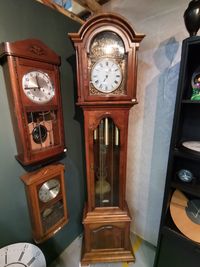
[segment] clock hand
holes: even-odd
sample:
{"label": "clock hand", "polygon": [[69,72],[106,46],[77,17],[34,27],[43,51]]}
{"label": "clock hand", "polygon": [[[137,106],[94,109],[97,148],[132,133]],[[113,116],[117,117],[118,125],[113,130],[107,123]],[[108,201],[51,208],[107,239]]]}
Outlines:
{"label": "clock hand", "polygon": [[103,81],[104,82],[107,80],[108,76],[107,74],[105,78]]}
{"label": "clock hand", "polygon": [[40,90],[40,87],[34,86],[36,87],[26,87],[23,89],[27,90],[38,89]]}
{"label": "clock hand", "polygon": [[50,191],[56,188],[57,188],[57,186],[53,186],[48,189]]}
{"label": "clock hand", "polygon": [[36,77],[36,84],[37,84],[39,91],[41,88],[41,86],[39,84],[39,80],[37,74]]}

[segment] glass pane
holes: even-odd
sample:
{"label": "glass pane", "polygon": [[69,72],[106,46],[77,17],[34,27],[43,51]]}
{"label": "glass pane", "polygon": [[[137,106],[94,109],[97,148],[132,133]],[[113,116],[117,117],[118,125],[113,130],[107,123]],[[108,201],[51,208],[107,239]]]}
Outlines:
{"label": "glass pane", "polygon": [[[119,35],[114,32],[110,31],[102,31],[95,36],[91,42],[91,43],[88,55],[88,72],[91,80],[90,84],[89,93],[91,95],[101,95],[105,96],[105,94],[120,95],[126,95],[127,91],[126,86],[126,75],[127,55],[125,51],[125,47],[122,39]],[[115,75],[117,69],[120,74],[120,79],[117,78],[118,83],[116,85],[114,80],[111,87],[110,83]],[[101,91],[101,85],[105,89]]]}
{"label": "glass pane", "polygon": [[95,207],[114,206],[119,206],[119,152],[120,148],[119,137],[119,130],[116,126],[111,118],[105,118],[100,121],[99,125],[94,131],[94,160],[95,182]]}
{"label": "glass pane", "polygon": [[58,145],[60,141],[58,127],[57,115],[56,111],[52,110],[51,111],[31,112],[27,112],[28,126],[30,139],[31,149],[34,150],[39,150],[47,148],[53,146]]}
{"label": "glass pane", "polygon": [[100,57],[104,57],[123,58],[125,53],[125,49],[124,44],[122,40],[116,33],[109,31],[106,31],[99,33],[94,39],[91,45],[90,50],[90,57],[98,58]]}
{"label": "glass pane", "polygon": [[64,207],[63,202],[64,201],[60,200],[58,201],[49,207],[46,207],[41,213],[42,224],[44,233],[48,231],[48,230],[62,219],[63,219],[64,215]]}

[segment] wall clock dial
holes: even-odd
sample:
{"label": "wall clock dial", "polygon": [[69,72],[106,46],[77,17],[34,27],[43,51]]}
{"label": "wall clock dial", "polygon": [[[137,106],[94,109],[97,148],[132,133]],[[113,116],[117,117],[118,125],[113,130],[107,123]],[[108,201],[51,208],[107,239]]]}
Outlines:
{"label": "wall clock dial", "polygon": [[39,243],[43,242],[48,239],[52,236],[59,230],[68,222],[68,218],[66,201],[66,197],[64,181],[64,165],[60,164],[52,164],[54,165],[49,165],[37,171],[28,173],[22,176],[21,178],[25,185],[28,203],[29,210],[32,226],[32,232],[33,238],[35,242]]}
{"label": "wall clock dial", "polygon": [[45,202],[45,203],[55,198],[58,194],[60,190],[60,184],[59,180],[55,179],[50,179],[52,180],[49,180],[44,183],[43,183],[38,192],[39,199],[43,202]]}
{"label": "wall clock dial", "polygon": [[101,92],[106,93],[110,93],[114,91],[120,86],[122,79],[122,72],[120,67],[114,60],[107,58],[103,58],[96,62],[93,67],[91,71],[91,82],[95,88]]}
{"label": "wall clock dial", "polygon": [[46,267],[46,261],[44,255],[40,249],[36,246],[32,244],[28,243],[14,243],[16,244],[12,244],[0,249],[0,266],[3,267],[9,267],[7,266],[14,267],[29,267],[27,266],[36,267]]}
{"label": "wall clock dial", "polygon": [[54,97],[55,93],[55,91],[51,80],[48,74],[44,72],[40,71],[32,71],[25,74],[24,75],[22,79],[22,84],[24,92],[28,98],[32,101],[36,103],[41,104],[48,102]]}
{"label": "wall clock dial", "polygon": [[30,165],[41,164],[45,163],[51,159],[58,157],[66,151],[64,141],[64,132],[62,108],[60,87],[59,78],[59,73],[60,57],[53,51],[39,40],[29,39],[11,43],[11,42],[0,43],[0,62],[3,66],[7,87],[8,101],[10,105],[10,109],[17,149],[17,159],[23,166]]}
{"label": "wall clock dial", "polygon": [[129,236],[131,217],[125,199],[126,170],[128,123],[129,110],[136,102],[136,85],[137,55],[136,51],[144,35],[136,34],[127,22],[118,15],[106,13],[91,18],[83,25],[78,33],[69,34],[76,47],[78,84],[78,105],[82,107],[84,115],[84,123],[88,201],[85,207],[83,220],[84,228],[84,243],[81,262],[83,266],[93,263],[99,262],[134,261],[134,254],[130,245]]}

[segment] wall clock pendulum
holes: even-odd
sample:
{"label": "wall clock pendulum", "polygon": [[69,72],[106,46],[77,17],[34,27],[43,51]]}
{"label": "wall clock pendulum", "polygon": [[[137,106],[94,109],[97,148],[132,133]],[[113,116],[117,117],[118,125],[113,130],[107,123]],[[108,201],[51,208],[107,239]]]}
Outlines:
{"label": "wall clock pendulum", "polygon": [[77,64],[78,98],[78,104],[83,109],[84,119],[87,182],[88,200],[85,206],[83,219],[84,231],[84,237],[81,265],[99,262],[134,261],[135,259],[129,239],[131,217],[125,199],[126,175],[127,151],[128,118],[130,109],[136,102],[137,52],[139,44],[145,35],[136,33],[131,27],[126,20],[115,14],[103,13],[89,19],[81,28],[78,33],[70,33],[69,35],[73,42],[76,50]]}
{"label": "wall clock pendulum", "polygon": [[18,154],[16,158],[23,166],[32,165],[60,155],[65,151],[64,138],[64,133],[62,109],[60,86],[59,79],[59,73],[60,57],[43,43],[41,41],[33,39],[29,39],[20,41],[0,43],[0,62],[3,66],[10,107]]}
{"label": "wall clock pendulum", "polygon": [[36,171],[25,174],[21,178],[25,186],[28,204],[30,217],[32,226],[32,234],[33,238],[36,243],[41,243],[50,238],[68,222],[68,218],[66,202],[66,198],[64,180],[64,164],[51,164]]}

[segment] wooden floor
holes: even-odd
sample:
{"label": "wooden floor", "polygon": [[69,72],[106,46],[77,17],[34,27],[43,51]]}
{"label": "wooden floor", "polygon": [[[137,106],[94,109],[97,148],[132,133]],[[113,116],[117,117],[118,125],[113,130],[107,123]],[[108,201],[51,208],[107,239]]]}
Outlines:
{"label": "wooden floor", "polygon": [[[92,264],[88,267],[153,267],[154,258],[155,254],[155,247],[144,241],[138,237],[136,236],[132,236],[131,239],[136,258],[136,262],[127,264],[128,263],[110,263]],[[66,249],[54,263],[49,266],[50,267],[81,267],[80,262],[80,258],[82,242],[82,237],[78,237],[78,238],[74,240],[70,246]]]}

